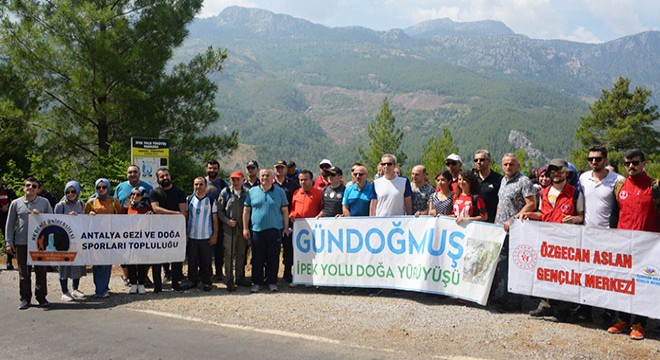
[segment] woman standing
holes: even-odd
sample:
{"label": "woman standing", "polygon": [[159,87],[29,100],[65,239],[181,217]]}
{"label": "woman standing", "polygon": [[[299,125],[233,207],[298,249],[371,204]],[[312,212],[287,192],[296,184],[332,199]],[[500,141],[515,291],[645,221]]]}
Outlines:
{"label": "woman standing", "polygon": [[[130,199],[126,213],[130,215],[139,214],[152,214],[153,212],[150,205],[147,191],[143,186],[138,186],[133,188],[130,195]],[[128,270],[128,276],[130,287],[129,294],[146,294],[145,285],[149,265],[141,264],[129,264],[131,265],[126,265]]]}
{"label": "woman standing", "polygon": [[451,189],[452,175],[448,170],[443,172],[438,172],[435,177],[436,181],[436,192],[434,193],[429,201],[429,215],[435,216],[446,215],[451,215],[453,212],[453,197],[454,195]]}
{"label": "woman standing", "polygon": [[458,174],[458,194],[454,199],[453,204],[454,216],[458,219],[455,221],[459,224],[465,220],[487,221],[487,212],[484,200],[479,194],[480,185],[476,176],[472,171],[464,171]]}
{"label": "woman standing", "polygon": [[[63,265],[59,267],[59,276],[62,293],[61,300],[65,302],[69,302],[75,300],[81,300],[85,299],[85,294],[79,291],[80,278],[86,274],[86,266],[67,266]],[[64,196],[55,206],[54,211],[55,214],[64,214],[75,215],[83,213],[84,203],[79,198],[81,189],[80,184],[76,181],[70,181],[65,185]],[[72,279],[72,285],[73,291],[69,294],[68,287],[68,278]]]}
{"label": "woman standing", "polygon": [[[120,214],[122,209],[119,200],[109,195],[110,191],[110,183],[108,179],[102,178],[95,181],[96,192],[87,202],[83,213],[92,215],[101,214]],[[112,265],[94,265],[93,270],[95,289],[95,298],[105,298],[109,297],[109,283],[112,269]]]}

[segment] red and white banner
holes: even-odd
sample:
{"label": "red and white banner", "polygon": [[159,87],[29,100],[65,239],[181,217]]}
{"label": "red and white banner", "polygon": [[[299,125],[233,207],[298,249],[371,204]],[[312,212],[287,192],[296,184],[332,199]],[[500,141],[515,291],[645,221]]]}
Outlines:
{"label": "red and white banner", "polygon": [[509,285],[510,292],[589,305],[657,318],[660,318],[660,247],[660,233],[625,230],[591,228],[580,225],[559,224],[534,221],[513,221],[510,232]]}

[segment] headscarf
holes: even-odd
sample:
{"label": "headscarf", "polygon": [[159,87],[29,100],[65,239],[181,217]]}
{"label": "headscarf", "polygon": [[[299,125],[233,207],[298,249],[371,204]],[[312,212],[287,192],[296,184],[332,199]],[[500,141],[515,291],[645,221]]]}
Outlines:
{"label": "headscarf", "polygon": [[135,186],[131,191],[132,194],[135,191],[139,191],[142,196],[140,201],[136,203],[132,200],[132,195],[130,198],[130,204],[133,208],[138,209],[144,207],[149,206],[149,195],[147,191],[144,187],[140,186]]}
{"label": "headscarf", "polygon": [[538,168],[536,174],[537,181],[543,173],[545,173],[548,169],[548,167],[549,166],[545,165]]}
{"label": "headscarf", "polygon": [[[62,199],[61,198],[61,202],[65,202],[70,205],[73,205],[77,203],[81,192],[81,187],[78,181],[70,181],[68,182],[67,182],[64,188],[64,195]],[[66,197],[66,193],[67,189],[71,188],[72,186],[76,191],[76,195],[75,199],[71,201]]]}
{"label": "headscarf", "polygon": [[[105,178],[99,178],[95,183],[95,190],[96,190],[95,197],[99,199],[99,200],[103,200],[109,197],[110,195],[111,188],[109,180]],[[105,195],[101,196],[96,189],[97,188],[100,183],[104,183],[107,187],[107,192]]]}

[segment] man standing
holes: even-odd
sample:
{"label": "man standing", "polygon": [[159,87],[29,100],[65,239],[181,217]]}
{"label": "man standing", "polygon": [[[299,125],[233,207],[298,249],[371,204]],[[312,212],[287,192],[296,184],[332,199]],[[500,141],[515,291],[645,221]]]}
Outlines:
{"label": "man standing", "polygon": [[220,219],[223,224],[225,255],[225,269],[227,289],[230,292],[235,290],[235,285],[244,286],[250,286],[245,277],[245,263],[247,246],[247,242],[242,235],[244,227],[242,215],[245,201],[247,195],[248,189],[243,186],[243,173],[239,171],[234,171],[230,176],[231,186],[222,190],[219,197]]}
{"label": "man standing", "polygon": [[[314,186],[312,182],[313,174],[308,170],[302,170],[299,176],[299,182],[301,187],[294,192],[291,207],[291,212],[289,216],[289,223],[293,223],[296,218],[313,218],[318,216],[322,209],[323,191]],[[286,245],[283,248],[284,278],[290,284],[292,280],[293,252],[293,248],[292,244]]]}
{"label": "man standing", "polygon": [[396,156],[392,154],[384,154],[381,159],[381,165],[383,169],[383,176],[374,181],[374,195],[371,201],[370,210],[370,216],[387,216],[408,215],[412,215],[412,199],[411,201],[412,191],[410,181],[405,177],[397,175],[395,171],[397,164]]}
{"label": "man standing", "polygon": [[136,187],[140,186],[145,188],[148,193],[154,188],[150,184],[140,179],[141,174],[138,165],[128,165],[126,173],[127,180],[121,183],[115,188],[114,197],[118,199],[122,207],[128,207],[126,202],[130,197],[131,191]]}
{"label": "man standing", "polygon": [[253,187],[260,185],[259,172],[259,166],[257,160],[251,160],[246,163],[247,177],[245,180],[244,185],[247,189],[251,189]]}
{"label": "man standing", "polygon": [[[31,286],[31,274],[27,266],[28,248],[27,240],[28,238],[28,220],[29,214],[52,213],[52,210],[48,200],[37,195],[39,184],[36,178],[30,177],[24,181],[24,196],[12,201],[9,207],[6,226],[6,252],[16,255],[19,271],[19,290],[21,301],[18,309],[25,310],[31,306],[30,302],[32,297]],[[47,307],[51,304],[46,300],[47,292],[46,266],[33,266],[36,278],[35,291],[35,295],[40,307]]]}
{"label": "man standing", "polygon": [[[618,207],[618,219],[616,227],[620,229],[637,230],[652,232],[660,232],[660,219],[659,215],[660,201],[660,187],[659,181],[648,176],[645,170],[646,161],[644,153],[636,148],[624,154],[624,164],[628,177],[615,183],[614,191]],[[631,314],[619,312],[616,323],[607,329],[609,333],[618,334],[630,329],[630,339],[639,340],[644,339],[644,328],[647,322],[647,317],[641,316],[635,316],[634,320]]]}
{"label": "man standing", "polygon": [[498,194],[503,176],[491,170],[491,154],[486,150],[477,150],[474,155],[474,165],[480,185],[480,194],[485,202],[488,215],[487,222],[494,223],[497,210],[497,206],[499,201]]}
{"label": "man standing", "polygon": [[218,220],[217,201],[207,195],[207,179],[199,177],[193,180],[194,193],[191,197],[188,203],[188,217],[187,226],[189,271],[189,279],[192,283],[192,287],[196,288],[200,279],[203,285],[203,291],[209,291],[212,289],[211,280],[211,258],[213,251],[213,247],[218,240],[218,235],[219,225]]}
{"label": "man standing", "polygon": [[[6,238],[5,231],[6,225],[9,208],[10,203],[17,198],[15,192],[10,188],[5,188],[0,178],[0,228],[3,238]],[[15,270],[12,262],[13,255],[7,253],[7,263],[6,270]]]}
{"label": "man standing", "polygon": [[428,175],[426,169],[423,165],[415,165],[411,171],[412,185],[412,212],[415,216],[424,215],[428,215],[429,209],[428,203],[435,191],[435,189],[428,182]]}
{"label": "man standing", "polygon": [[[151,205],[154,213],[159,214],[180,215],[187,216],[186,194],[180,189],[172,184],[170,172],[167,168],[163,167],[157,170],[156,174],[159,186],[150,192]],[[171,264],[172,278],[172,289],[176,291],[183,291],[180,282],[183,276],[182,271],[183,262],[176,262]],[[161,264],[154,264],[152,270],[154,281],[154,293],[162,292]]]}
{"label": "man standing", "polygon": [[329,184],[329,183],[325,176],[325,172],[330,168],[333,166],[329,159],[323,159],[319,164],[320,173],[318,177],[313,183],[313,186],[321,190]]}
{"label": "man standing", "polygon": [[[250,189],[244,203],[243,224],[251,224],[251,229],[245,226],[243,230],[243,236],[248,240],[252,239],[253,258],[252,265],[252,271],[253,285],[250,292],[257,292],[267,283],[271,292],[278,291],[277,280],[279,265],[279,256],[282,236],[290,234],[289,226],[288,205],[284,191],[273,185],[274,179],[273,171],[269,169],[260,170],[260,185]],[[266,276],[264,280],[264,267]]]}
{"label": "man standing", "polygon": [[300,173],[300,169],[298,169],[295,162],[290,160],[287,164],[287,173],[286,177],[291,181],[292,181],[297,184],[298,182],[298,177]]}
{"label": "man standing", "polygon": [[322,210],[318,216],[321,217],[330,217],[343,216],[342,205],[344,195],[346,187],[342,182],[343,171],[338,167],[333,167],[327,170],[327,178],[330,184],[323,189]]}
{"label": "man standing", "polygon": [[342,205],[343,216],[369,216],[370,206],[371,200],[374,196],[373,191],[373,185],[367,181],[369,173],[366,167],[362,164],[353,166],[352,177],[356,180],[345,189]]}
{"label": "man standing", "polygon": [[[290,181],[286,176],[286,169],[287,163],[283,160],[279,160],[274,163],[275,180],[274,184],[280,188],[285,192],[288,204],[288,209],[290,215],[292,206],[294,193],[300,188],[299,182]],[[291,234],[282,236],[283,257],[284,271],[283,277],[286,282],[291,283],[292,281],[291,267],[293,264],[293,248]],[[288,222],[291,227],[293,222]]]}
{"label": "man standing", "polygon": [[447,170],[451,173],[452,177],[451,188],[453,193],[456,194],[458,193],[458,176],[462,170],[462,160],[460,156],[454,153],[446,156],[445,163]]}
{"label": "man standing", "polygon": [[[206,182],[206,193],[212,200],[217,202],[219,194],[222,190],[228,186],[224,180],[218,176],[220,164],[217,160],[213,159],[207,162],[206,169],[207,177],[205,178]],[[222,281],[223,275],[224,249],[223,234],[220,231],[218,241],[213,246],[213,254],[215,269],[215,277],[216,281]]]}
{"label": "man standing", "polygon": [[[515,155],[516,154],[508,153],[502,157],[502,168],[505,174],[502,181],[498,194],[499,201],[495,223],[503,225],[505,231],[509,232],[510,221],[515,218],[522,218],[524,213],[531,212],[535,210],[537,206],[536,200],[537,192],[529,178],[520,172],[520,164]],[[497,267],[490,294],[493,303],[499,306],[501,311],[512,311],[519,310],[522,302],[522,298],[519,294],[508,293],[508,261],[509,251],[508,234],[502,247]]]}
{"label": "man standing", "polygon": [[[566,161],[562,159],[553,159],[548,166],[548,171],[550,174],[552,185],[541,190],[539,195],[541,200],[540,212],[536,211],[524,213],[522,217],[547,222],[577,224],[582,223],[584,211],[584,199],[581,193],[574,187],[567,182],[567,175],[570,170]],[[541,299],[536,309],[529,312],[530,316],[535,317],[542,317],[547,316],[556,321],[565,321],[569,319],[570,311],[570,303],[562,301],[545,299]]]}

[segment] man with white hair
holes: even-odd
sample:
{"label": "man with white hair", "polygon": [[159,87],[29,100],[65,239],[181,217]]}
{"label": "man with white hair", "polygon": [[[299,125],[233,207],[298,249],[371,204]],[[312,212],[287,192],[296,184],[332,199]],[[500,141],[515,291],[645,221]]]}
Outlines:
{"label": "man with white hair", "polygon": [[392,154],[386,154],[381,157],[381,165],[383,169],[383,176],[375,180],[373,184],[374,188],[374,194],[370,206],[370,216],[385,216],[412,215],[412,190],[410,182],[407,177],[398,176],[395,171],[397,164],[396,156]]}

